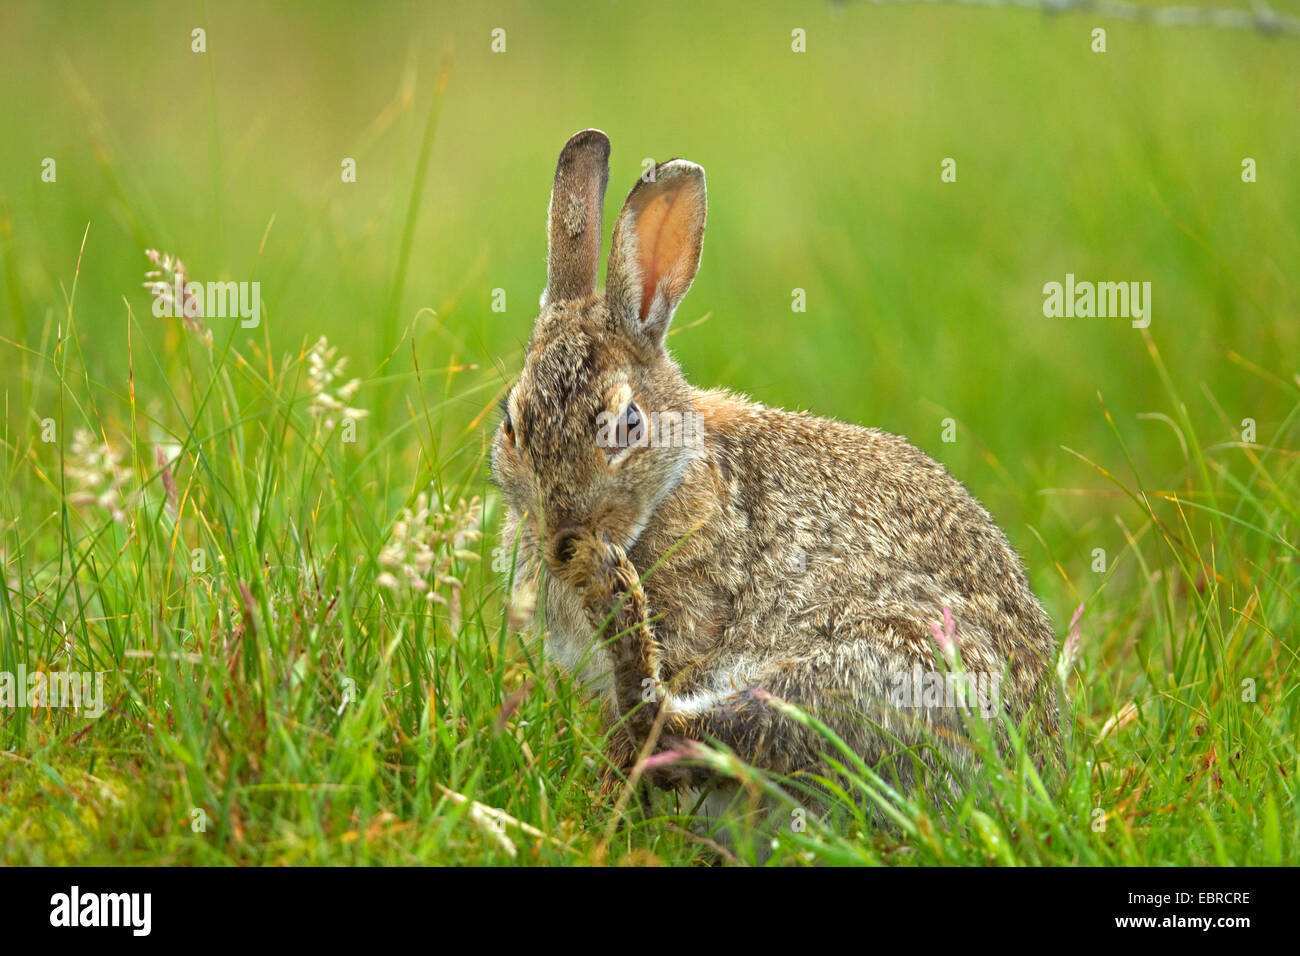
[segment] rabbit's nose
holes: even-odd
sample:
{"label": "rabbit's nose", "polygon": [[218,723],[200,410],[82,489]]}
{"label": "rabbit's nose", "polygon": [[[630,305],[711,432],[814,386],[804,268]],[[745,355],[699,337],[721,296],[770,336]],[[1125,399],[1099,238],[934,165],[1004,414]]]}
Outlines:
{"label": "rabbit's nose", "polygon": [[553,534],[551,550],[553,560],[561,565],[566,565],[573,559],[581,532],[581,529],[573,525],[569,525],[559,529]]}

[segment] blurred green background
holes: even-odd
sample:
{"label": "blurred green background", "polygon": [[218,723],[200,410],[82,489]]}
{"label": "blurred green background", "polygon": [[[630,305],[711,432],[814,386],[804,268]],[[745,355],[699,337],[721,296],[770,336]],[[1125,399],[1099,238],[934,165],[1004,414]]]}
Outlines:
{"label": "blurred green background", "polygon": [[[408,326],[423,370],[473,363],[457,380],[444,441],[479,452],[489,426],[466,432],[517,367],[544,280],[546,202],[557,151],[572,131],[598,125],[614,142],[605,234],[645,158],[690,157],[708,170],[710,209],[702,272],[677,316],[671,345],[695,385],[727,385],[763,401],[899,431],[944,461],[1000,519],[1028,560],[1058,622],[1074,603],[1026,527],[1042,528],[1069,574],[1084,570],[1091,547],[1120,544],[1105,499],[1050,489],[1103,489],[1104,481],[1060,446],[1112,463],[1119,455],[1096,396],[1103,396],[1144,480],[1159,488],[1183,478],[1186,463],[1173,430],[1137,415],[1173,412],[1140,332],[1121,319],[1044,319],[1042,284],[1065,278],[1153,283],[1151,338],[1207,441],[1237,441],[1236,422],[1251,416],[1268,444],[1292,399],[1229,352],[1287,381],[1300,354],[1300,136],[1300,39],[1218,29],[1183,30],[1021,10],[813,3],[496,3],[5,4],[0,32],[0,174],[5,265],[0,370],[9,433],[34,430],[46,397],[24,372],[56,334],[88,224],[77,290],[77,320],[88,377],[126,400],[128,302],[161,353],[168,323],[150,316],[143,250],[151,246],[183,257],[194,279],[260,280],[267,314],[262,329],[235,332],[279,360],[324,333],[350,357],[354,374],[389,376],[356,399],[382,422],[403,415],[417,389]],[[446,80],[403,276],[401,243],[440,68]],[[147,405],[165,371],[136,360],[136,392]],[[1093,27],[1107,28],[1107,53],[1090,51]],[[341,182],[342,158],[357,159],[357,183]],[[939,440],[945,417],[960,423],[955,444]],[[943,158],[957,160],[957,183],[940,182]],[[41,182],[42,158],[57,160],[57,183]],[[1242,183],[1242,158],[1257,161],[1258,182]],[[791,312],[792,289],[806,289],[807,312]],[[206,54],[191,52],[193,28],[206,29]],[[791,52],[792,29],[806,30],[807,52]],[[491,52],[493,29],[505,29],[506,52]],[[490,309],[496,288],[506,290],[506,312]]]}

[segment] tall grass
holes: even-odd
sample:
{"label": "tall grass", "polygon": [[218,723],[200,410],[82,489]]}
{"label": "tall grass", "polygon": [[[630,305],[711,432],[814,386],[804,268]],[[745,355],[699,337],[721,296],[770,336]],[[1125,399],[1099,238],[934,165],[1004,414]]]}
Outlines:
{"label": "tall grass", "polygon": [[[6,442],[5,536],[4,669],[107,671],[107,714],[95,721],[53,707],[9,714],[2,723],[7,861],[330,862],[580,862],[632,858],[677,862],[724,858],[871,863],[1282,863],[1296,853],[1297,698],[1288,679],[1295,665],[1297,456],[1289,450],[1300,408],[1295,406],[1273,444],[1204,443],[1176,391],[1169,401],[1189,453],[1182,473],[1160,488],[1125,469],[1126,447],[1117,432],[1112,464],[1090,463],[1130,501],[1130,513],[1116,516],[1127,544],[1085,599],[1083,655],[1069,673],[1068,771],[1063,781],[1040,779],[1032,754],[1016,747],[1006,763],[991,758],[956,806],[937,806],[932,794],[903,795],[874,770],[843,751],[840,814],[760,836],[732,833],[725,850],[695,836],[674,798],[621,801],[622,820],[594,793],[602,738],[592,710],[553,667],[502,594],[511,558],[492,535],[501,503],[484,484],[481,451],[439,460],[428,435],[441,403],[424,401],[397,435],[421,449],[417,468],[394,475],[391,445],[343,442],[347,421],[314,415],[312,344],[273,360],[187,333],[172,354],[157,354],[131,316],[133,361],[157,363],[178,386],[156,412],[89,381],[81,364],[75,299],[70,295],[68,321],[34,382],[62,400],[57,434],[80,428],[121,451],[119,499],[73,504],[63,443]],[[771,782],[718,754],[719,766],[757,792],[779,794]],[[431,551],[423,573],[408,560],[417,538]]]}

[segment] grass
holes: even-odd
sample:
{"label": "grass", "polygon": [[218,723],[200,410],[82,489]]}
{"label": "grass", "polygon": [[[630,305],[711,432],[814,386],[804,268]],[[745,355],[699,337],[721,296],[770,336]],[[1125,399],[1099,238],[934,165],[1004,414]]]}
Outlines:
{"label": "grass", "polygon": [[[800,10],[810,52],[789,54],[789,13],[756,7],[740,27],[725,13],[681,4],[630,31],[627,11],[598,4],[545,20],[524,6],[413,8],[192,12],[159,5],[116,14],[38,4],[16,6],[0,55],[19,67],[3,80],[13,134],[0,143],[0,372],[4,404],[0,435],[0,671],[104,671],[106,713],[95,720],[59,708],[0,710],[0,862],[45,864],[706,863],[718,852],[691,834],[686,806],[600,799],[598,714],[551,664],[505,593],[512,558],[496,539],[502,503],[485,478],[493,406],[514,373],[543,276],[544,205],[556,151],[573,129],[600,124],[615,142],[607,226],[646,153],[686,154],[709,170],[711,209],[703,269],[669,340],[691,380],[904,433],[942,461],[998,516],[1064,637],[1080,603],[1078,656],[1061,667],[1069,694],[1064,779],[1041,781],[1024,754],[986,770],[954,807],[891,794],[888,781],[847,759],[843,813],[740,842],[722,858],[790,864],[1244,865],[1292,862],[1300,853],[1297,663],[1300,356],[1300,159],[1294,135],[1295,44],[1243,34],[1112,27],[1106,56],[1088,53],[1088,22],[999,11],[849,8]],[[150,246],[182,255],[194,279],[260,280],[265,295],[261,326],[208,318],[211,342],[179,320],[155,318],[143,280]],[[1152,280],[1153,324],[1042,318],[1041,286],[1070,272],[1087,279]],[[642,90],[633,65],[654,52],[657,79]],[[505,25],[511,52],[490,54],[488,30]],[[190,29],[206,22],[209,53],[190,53]],[[958,183],[939,182],[942,157],[958,158]],[[340,158],[357,158],[358,182],[339,182]],[[1258,159],[1259,182],[1241,183],[1241,157]],[[57,183],[40,182],[42,157],[58,159]],[[790,312],[791,288],[807,291],[808,312]],[[755,790],[768,782],[727,762]]]}

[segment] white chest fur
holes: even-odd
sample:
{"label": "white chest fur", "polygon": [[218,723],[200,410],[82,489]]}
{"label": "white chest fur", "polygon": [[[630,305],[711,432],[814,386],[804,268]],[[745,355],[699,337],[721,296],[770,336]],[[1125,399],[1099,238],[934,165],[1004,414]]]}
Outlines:
{"label": "white chest fur", "polygon": [[565,671],[581,684],[583,691],[592,695],[608,697],[613,691],[612,668],[608,653],[602,645],[609,635],[596,636],[582,608],[576,593],[563,582],[553,577],[547,583],[546,618],[541,623],[546,632],[546,647],[548,655]]}

